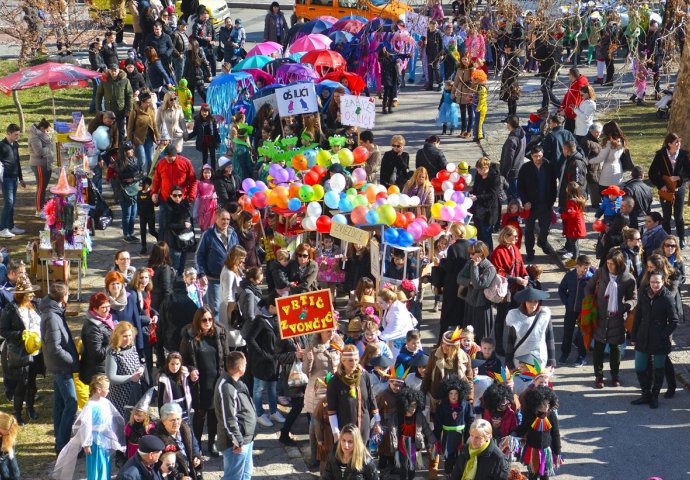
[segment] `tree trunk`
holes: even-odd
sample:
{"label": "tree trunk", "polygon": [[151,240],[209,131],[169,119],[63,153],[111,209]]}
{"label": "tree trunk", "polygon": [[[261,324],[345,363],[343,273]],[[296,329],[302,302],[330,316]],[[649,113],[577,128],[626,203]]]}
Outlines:
{"label": "tree trunk", "polygon": [[23,109],[19,99],[18,93],[17,89],[12,91],[12,96],[15,107],[16,107],[19,118],[19,124],[21,132],[24,133],[25,129],[25,121]]}

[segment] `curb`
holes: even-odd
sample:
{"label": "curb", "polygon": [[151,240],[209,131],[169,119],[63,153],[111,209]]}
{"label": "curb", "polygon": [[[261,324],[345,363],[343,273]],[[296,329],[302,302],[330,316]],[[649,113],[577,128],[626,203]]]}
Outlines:
{"label": "curb", "polygon": [[[228,2],[228,7],[231,9],[243,9],[264,10],[268,10],[270,3],[233,2]],[[281,4],[280,7],[281,11],[294,11],[294,3],[289,4]]]}

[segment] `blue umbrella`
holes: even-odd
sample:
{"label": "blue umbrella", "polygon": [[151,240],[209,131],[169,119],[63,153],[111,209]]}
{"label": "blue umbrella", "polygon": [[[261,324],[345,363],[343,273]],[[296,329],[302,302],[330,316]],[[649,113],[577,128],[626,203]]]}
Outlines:
{"label": "blue umbrella", "polygon": [[322,20],[311,20],[313,21],[305,22],[298,30],[298,37],[302,35],[317,33],[324,33],[332,27],[332,23]]}
{"label": "blue umbrella", "polygon": [[249,73],[245,72],[233,72],[235,73],[222,74],[217,76],[212,79],[208,86],[209,87],[216,87],[228,83],[237,83],[243,80],[247,80],[248,77],[253,79]]}
{"label": "blue umbrella", "polygon": [[361,21],[365,23],[369,22],[367,21],[369,20],[361,16],[353,15],[348,15],[341,18],[339,19],[341,20],[345,20],[352,19]]}
{"label": "blue umbrella", "polygon": [[333,45],[336,45],[344,43],[348,43],[353,39],[353,35],[347,32],[339,31],[334,31],[330,33],[329,32],[328,37],[333,41]]}
{"label": "blue umbrella", "polygon": [[296,53],[291,53],[288,57],[296,62],[300,62],[301,58],[308,52],[294,52]]}
{"label": "blue umbrella", "polygon": [[330,90],[331,92],[335,89],[340,87],[345,90],[346,94],[351,94],[348,88],[343,86],[341,83],[331,80],[323,80],[315,85],[317,95],[320,95],[323,90],[326,89]]}

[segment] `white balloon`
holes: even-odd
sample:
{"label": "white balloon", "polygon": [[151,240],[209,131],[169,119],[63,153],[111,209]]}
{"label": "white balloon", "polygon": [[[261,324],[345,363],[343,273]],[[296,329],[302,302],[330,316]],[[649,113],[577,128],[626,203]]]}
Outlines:
{"label": "white balloon", "polygon": [[400,205],[400,195],[398,194],[390,194],[387,199],[387,203],[392,207],[396,207]]}
{"label": "white balloon", "polygon": [[465,179],[465,183],[467,184],[471,184],[472,180],[472,175],[468,173],[469,174],[464,174],[461,176]]}
{"label": "white balloon", "polygon": [[377,193],[387,193],[387,188],[384,186],[379,184],[378,186],[377,184]]}
{"label": "white balloon", "polygon": [[443,191],[450,190],[454,188],[453,182],[447,180],[442,183],[442,189]]}
{"label": "white balloon", "polygon": [[302,226],[304,230],[309,231],[315,231],[316,229],[316,217],[308,216],[306,216],[302,221]]}
{"label": "white balloon", "polygon": [[414,207],[419,206],[421,202],[419,197],[417,196],[412,196],[410,199],[410,206]]}
{"label": "white balloon", "polygon": [[460,174],[456,172],[454,172],[450,175],[449,179],[451,182],[456,183],[460,178]]}
{"label": "white balloon", "polygon": [[313,201],[308,204],[307,209],[307,216],[316,218],[320,216],[322,213],[322,209],[321,205],[317,202]]}
{"label": "white balloon", "polygon": [[455,193],[454,190],[448,189],[450,190],[445,190],[443,194],[443,197],[445,201],[450,201],[452,197],[453,194]]}
{"label": "white balloon", "polygon": [[400,197],[400,206],[405,207],[409,207],[411,199],[410,199],[409,195],[405,194],[401,194]]}
{"label": "white balloon", "polygon": [[467,210],[471,207],[473,202],[472,201],[469,197],[466,197],[462,205],[462,207],[466,210]]}
{"label": "white balloon", "polygon": [[343,191],[345,187],[346,183],[345,177],[341,173],[336,173],[331,177],[330,181],[331,189],[336,192],[339,193]]}
{"label": "white balloon", "polygon": [[456,164],[452,163],[448,163],[446,167],[446,170],[449,172],[455,172],[457,168]]}

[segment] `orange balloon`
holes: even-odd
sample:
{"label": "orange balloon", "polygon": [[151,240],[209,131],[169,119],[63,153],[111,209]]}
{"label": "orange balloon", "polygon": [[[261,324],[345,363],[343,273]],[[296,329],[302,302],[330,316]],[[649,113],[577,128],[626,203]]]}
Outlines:
{"label": "orange balloon", "polygon": [[400,194],[400,190],[398,186],[396,185],[390,185],[388,189],[388,194]]}
{"label": "orange balloon", "polygon": [[278,186],[277,186],[273,189],[273,193],[276,200],[282,197],[286,199],[287,201],[289,191],[287,187],[280,185]]}
{"label": "orange balloon", "polygon": [[396,219],[394,223],[394,226],[400,228],[406,228],[407,224],[407,220],[405,215],[401,212],[397,212],[396,215]]}
{"label": "orange balloon", "polygon": [[275,195],[273,190],[271,189],[269,189],[265,191],[269,207],[275,205]]}
{"label": "orange balloon", "polygon": [[256,209],[253,213],[252,221],[255,223],[258,223],[261,219],[261,215],[259,211],[257,210]]}
{"label": "orange balloon", "polygon": [[377,187],[374,185],[370,185],[365,189],[365,194],[369,203],[371,204],[375,203],[377,197],[376,197],[378,192]]}
{"label": "orange balloon", "polygon": [[276,206],[277,206],[282,209],[287,209],[288,207],[288,200],[287,196],[281,196],[276,199]]}
{"label": "orange balloon", "polygon": [[299,198],[299,187],[300,186],[292,184],[294,185],[290,185],[289,190],[289,198]]}
{"label": "orange balloon", "polygon": [[305,156],[301,154],[297,154],[292,158],[291,162],[292,166],[295,170],[302,171],[307,170],[308,166],[308,162]]}

